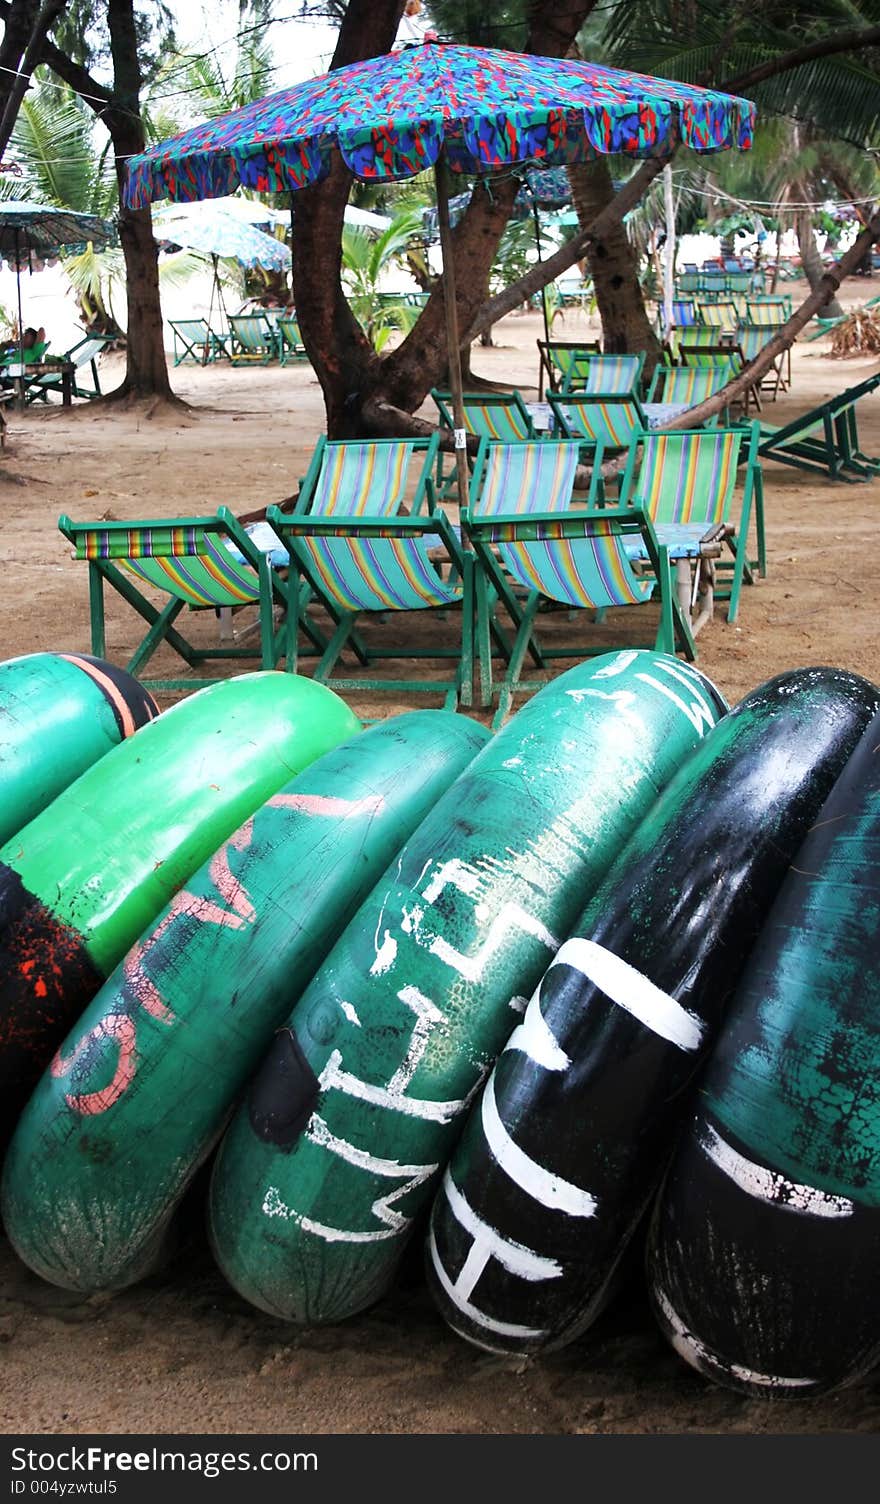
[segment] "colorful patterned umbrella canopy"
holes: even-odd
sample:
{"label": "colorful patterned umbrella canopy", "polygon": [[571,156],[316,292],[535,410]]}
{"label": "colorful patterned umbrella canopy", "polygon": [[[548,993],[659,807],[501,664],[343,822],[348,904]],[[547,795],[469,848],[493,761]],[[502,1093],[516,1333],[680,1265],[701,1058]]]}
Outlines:
{"label": "colorful patterned umbrella canopy", "polygon": [[207,122],[130,159],[126,201],[135,208],[162,197],[185,201],[228,194],[240,184],[260,192],[295,190],[317,182],[327,174],[334,145],[356,177],[366,181],[407,178],[433,165],[443,153],[452,171],[481,175],[525,161],[557,166],[611,152],[650,157],[682,142],[700,153],[751,146],[755,107],[748,100],[638,74],[602,68],[586,62],[462,46],[425,43],[332,71]]}
{"label": "colorful patterned umbrella canopy", "polygon": [[97,250],[117,242],[117,233],[113,224],[94,215],[78,213],[58,206],[14,199],[0,200],[0,256],[23,261],[22,270],[27,266],[29,253],[43,260],[56,256],[61,248],[73,252],[92,242]]}

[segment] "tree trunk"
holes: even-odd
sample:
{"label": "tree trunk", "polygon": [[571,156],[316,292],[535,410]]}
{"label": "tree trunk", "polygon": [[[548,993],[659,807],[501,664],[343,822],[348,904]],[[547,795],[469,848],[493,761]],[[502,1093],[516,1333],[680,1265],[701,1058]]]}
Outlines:
{"label": "tree trunk", "polygon": [[[825,268],[816,243],[812,221],[812,212],[808,209],[798,209],[795,218],[795,227],[803,271],[812,292],[816,291],[821,284]],[[826,317],[841,317],[844,311],[836,298],[832,298],[827,305]],[[804,185],[799,184],[797,190],[800,197],[804,197]]]}
{"label": "tree trunk", "polygon": [[121,386],[98,401],[109,402],[155,398],[176,401],[170,385],[164,346],[158,274],[158,251],[153,235],[150,209],[136,210],[125,207],[123,194],[128,156],[145,150],[145,134],[140,108],[141,80],[133,0],[107,0],[107,17],[114,77],[110,90],[48,39],[42,48],[42,60],[86,101],[110,132],[120,195],[119,234],[125,262],[127,303],[126,375]]}
{"label": "tree trunk", "polygon": [[[622,220],[618,219],[603,233],[592,237],[588,244],[586,253],[603,329],[603,347],[607,353],[646,352],[646,372],[650,373],[660,353],[660,344],[648,320],[639,279],[636,254],[628,238]],[[581,166],[569,166],[568,173],[573,202],[582,228],[587,229],[614,200],[615,190],[607,162],[600,158]]]}
{"label": "tree trunk", "polygon": [[[300,332],[324,393],[328,434],[337,438],[389,432],[388,424],[401,422],[400,414],[415,412],[432,386],[441,383],[447,364],[443,278],[438,279],[416,325],[399,347],[381,358],[376,355],[350,311],[340,282],[342,218],[351,178],[337,157],[327,179],[295,195],[293,260],[295,295]],[[493,262],[519,183],[510,176],[493,187],[491,196],[478,184],[468,208],[453,232],[459,327],[465,330],[484,301]],[[391,46],[403,8],[403,0],[351,0],[343,19],[332,67],[337,68],[384,52]],[[528,50],[562,56],[597,0],[574,0],[560,16],[557,0],[538,0],[533,12]],[[461,348],[468,348],[472,338],[463,335]],[[418,431],[414,419],[409,431]]]}
{"label": "tree trunk", "polygon": [[120,198],[119,234],[126,267],[127,318],[126,373],[121,387],[111,394],[112,399],[157,397],[173,399],[165,354],[158,272],[158,252],[152,231],[151,211],[125,208],[123,195],[127,158],[144,150],[146,142],[140,107],[141,78],[133,0],[108,0],[107,17],[114,71],[113,106],[106,117],[113,145]]}

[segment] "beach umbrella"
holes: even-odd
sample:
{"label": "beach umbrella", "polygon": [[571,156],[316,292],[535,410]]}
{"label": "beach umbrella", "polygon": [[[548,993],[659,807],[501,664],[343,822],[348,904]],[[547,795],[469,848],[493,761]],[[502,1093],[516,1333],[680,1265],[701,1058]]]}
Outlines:
{"label": "beach umbrella", "polygon": [[[230,209],[231,204],[248,201],[228,198],[196,204],[174,204],[154,215],[153,226],[155,238],[210,256],[213,273],[208,315],[209,326],[213,310],[215,292],[219,307],[228,321],[219,274],[219,259],[231,259],[250,269],[258,267],[271,271],[287,271],[292,265],[291,251],[284,241],[266,232],[239,211]],[[266,216],[276,214],[262,205],[264,222],[270,223]]]}
{"label": "beach umbrella", "polygon": [[16,273],[19,334],[19,360],[23,363],[23,340],[21,289],[21,272],[26,269],[31,271],[56,258],[62,249],[75,254],[91,242],[97,250],[118,242],[116,227],[110,222],[94,215],[75,212],[55,205],[11,199],[0,200],[0,256]]}
{"label": "beach umbrella", "polygon": [[668,152],[680,142],[701,153],[751,146],[755,107],[746,99],[579,61],[427,41],[335,70],[203,123],[129,160],[125,200],[135,209],[162,198],[186,201],[221,196],[240,186],[259,192],[294,191],[316,183],[327,174],[335,150],[356,177],[370,183],[407,178],[434,167],[444,268],[445,306],[460,500],[466,501],[468,477],[449,214],[448,174],[487,176],[522,165],[561,166],[611,152],[646,157]]}

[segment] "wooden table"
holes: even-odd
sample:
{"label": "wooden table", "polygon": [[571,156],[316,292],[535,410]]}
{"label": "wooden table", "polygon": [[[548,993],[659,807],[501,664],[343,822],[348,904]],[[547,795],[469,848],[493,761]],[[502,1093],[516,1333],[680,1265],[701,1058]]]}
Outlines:
{"label": "wooden table", "polygon": [[36,378],[47,375],[60,375],[60,386],[63,406],[68,407],[72,406],[75,367],[71,361],[41,361],[23,364],[16,362],[0,367],[0,378],[10,382],[17,399],[17,406],[23,409],[26,405],[26,395],[29,387],[36,385]]}

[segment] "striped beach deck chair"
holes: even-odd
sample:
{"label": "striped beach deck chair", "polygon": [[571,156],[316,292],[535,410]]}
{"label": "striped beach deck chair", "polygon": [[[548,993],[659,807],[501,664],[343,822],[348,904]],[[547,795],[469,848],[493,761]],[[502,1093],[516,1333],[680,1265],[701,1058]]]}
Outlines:
{"label": "striped beach deck chair", "polygon": [[[59,528],[73,546],[73,558],[89,562],[91,653],[106,658],[104,587],[108,583],[147,624],[147,631],[124,667],[149,687],[162,690],[187,690],[220,680],[194,671],[218,660],[258,660],[262,669],[276,668],[287,650],[287,622],[289,592],[287,583],[254,543],[229,509],[221,506],[214,515],[130,521],[74,522],[66,513],[59,518]],[[185,607],[216,612],[251,605],[259,609],[259,646],[241,646],[234,641],[211,647],[193,645],[175,625]],[[163,643],[173,649],[192,671],[185,677],[144,677],[143,670]],[[301,612],[298,621],[315,648],[323,648],[324,640]],[[144,585],[164,594],[166,603],[159,608],[142,593]],[[283,620],[276,626],[275,607]]]}
{"label": "striped beach deck chair", "polygon": [[188,360],[198,365],[204,365],[228,355],[227,346],[228,336],[217,334],[203,318],[170,321],[173,338],[173,361],[175,368]]}
{"label": "striped beach deck chair", "polygon": [[[707,336],[716,335],[716,340],[693,341],[693,336],[702,331],[689,331],[679,346],[678,357],[681,364],[687,367],[696,367],[723,373],[725,385],[741,373],[745,361],[737,345],[729,341],[720,343],[717,339],[717,331],[708,329],[701,332]],[[756,388],[752,386],[743,399],[743,410],[747,412],[751,402],[760,410],[760,396]]]}
{"label": "striped beach deck chair", "polygon": [[[266,517],[288,550],[291,564],[309,588],[310,596],[327,608],[336,626],[314,671],[314,678],[345,690],[444,693],[446,708],[473,702],[473,559],[461,546],[444,513],[434,509],[433,477],[440,436],[427,440],[319,441],[292,515],[270,506]],[[449,660],[453,672],[445,679],[346,677],[338,666],[346,647],[354,651],[363,668],[386,658]],[[395,630],[403,613],[460,608],[458,639],[453,647],[401,642]],[[288,662],[296,668],[298,635],[295,621],[307,595],[291,591]],[[387,643],[366,642],[357,629],[363,617],[386,629]]]}
{"label": "striped beach deck chair", "polygon": [[657,319],[656,326],[660,335],[665,338],[673,328],[688,328],[698,323],[696,304],[693,297],[681,297],[677,296],[672,300],[671,309],[671,322],[666,328],[664,309],[662,302],[657,305]]}
{"label": "striped beach deck chair", "polygon": [[767,323],[776,324],[786,322],[792,315],[792,297],[788,294],[759,294],[746,298],[746,322],[756,325]]}
{"label": "striped beach deck chair", "polygon": [[598,341],[563,342],[559,341],[544,342],[540,339],[536,341],[539,353],[538,392],[543,391],[545,375],[551,391],[559,391],[567,378],[570,385],[586,378],[588,359],[601,351]]}
{"label": "striped beach deck chair", "polygon": [[[539,438],[521,393],[515,390],[509,393],[464,393],[462,398],[466,431],[474,436],[504,441],[530,441]],[[457,475],[454,454],[439,449],[437,471],[438,498],[457,497]],[[431,395],[437,407],[441,426],[449,433],[454,431],[451,393],[434,388]]]}
{"label": "striped beach deck chair", "polygon": [[307,359],[307,355],[297,320],[293,315],[277,314],[275,321],[275,327],[279,344],[279,357],[282,367],[291,359]]}
{"label": "striped beach deck chair", "polygon": [[[585,458],[598,470],[602,460],[595,458],[596,450],[606,458],[622,454],[647,431],[650,425],[639,398],[634,393],[608,396],[580,392],[565,396],[548,392],[548,399],[554,414],[555,431],[565,438],[578,441],[582,448],[586,448]],[[598,499],[603,500],[601,490]]]}
{"label": "striped beach deck chair", "polygon": [[639,394],[645,357],[644,352],[633,354],[594,355],[584,361],[585,369],[584,375],[576,378],[570,372],[562,379],[561,394],[566,395],[576,391],[585,391],[592,394]]}
{"label": "striped beach deck chair", "polygon": [[[726,373],[722,370],[690,366],[673,367],[658,365],[655,369],[647,399],[649,403],[670,404],[684,404],[694,406],[707,400],[726,384]],[[713,426],[717,426],[717,417],[709,421]]]}
{"label": "striped beach deck chair", "polygon": [[[744,362],[748,363],[755,359],[783,326],[784,321],[773,323],[766,321],[759,324],[740,324],[737,336],[737,344]],[[771,400],[775,400],[780,390],[788,390],[791,382],[791,346],[777,356],[772,366],[760,380],[759,391],[770,395]]]}
{"label": "striped beach deck chair", "polygon": [[857,404],[880,387],[880,371],[864,381],[843,391],[779,428],[761,421],[759,451],[760,456],[835,480],[852,481],[867,480],[880,473],[880,458],[871,458],[861,451],[857,427]]}
{"label": "striped beach deck chair", "polygon": [[267,364],[279,354],[280,340],[270,320],[263,314],[229,315],[230,336],[229,357],[233,365],[248,364]]}
{"label": "striped beach deck chair", "polygon": [[[643,509],[651,520],[659,542],[667,547],[669,558],[675,564],[678,596],[683,608],[687,602],[694,634],[711,617],[715,599],[728,599],[728,622],[736,620],[743,581],[753,584],[755,568],[763,578],[766,573],[762,474],[758,455],[759,425],[755,422],[734,427],[650,434],[630,455],[623,478],[621,500]],[[732,515],[738,468],[744,452],[745,472],[739,520],[735,523]],[[733,558],[718,565],[725,576],[725,590],[717,590],[715,559],[726,549]],[[747,549],[753,511],[758,553],[754,562],[748,558]]]}
{"label": "striped beach deck chair", "polygon": [[696,303],[697,310],[701,323],[707,327],[724,330],[729,333],[735,333],[739,316],[736,304],[733,300],[726,299],[717,301],[708,301],[697,298]]}
{"label": "striped beach deck chair", "polygon": [[[502,684],[493,686],[490,659],[483,675],[493,700],[498,696],[497,727],[507,717],[516,693],[530,693],[547,682],[549,663],[558,658],[579,658],[607,650],[607,643],[591,645],[569,638],[551,647],[537,639],[535,629],[537,614],[549,604],[558,606],[565,621],[571,611],[591,610],[600,621],[609,607],[644,605],[659,587],[660,624],[649,632],[650,646],[673,654],[678,647],[692,658],[693,642],[672,591],[669,562],[644,512],[636,507],[596,509],[594,493],[582,510],[571,507],[579,446],[562,443],[532,447],[531,457],[523,452],[530,446],[482,444],[472,478],[469,505],[462,517],[462,527],[476,558],[477,641],[482,652],[488,644],[489,611],[500,601],[508,612],[515,634]],[[642,578],[625,545],[634,540],[646,549],[654,576]],[[523,667],[528,654],[542,673],[523,678]],[[545,503],[536,508],[535,496]]]}

